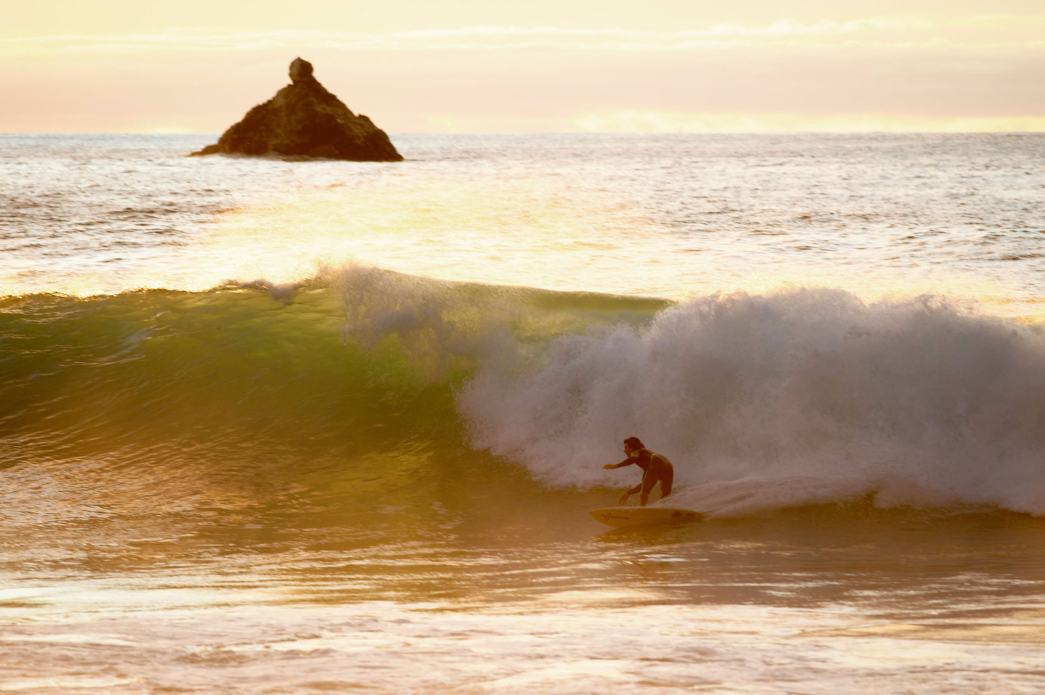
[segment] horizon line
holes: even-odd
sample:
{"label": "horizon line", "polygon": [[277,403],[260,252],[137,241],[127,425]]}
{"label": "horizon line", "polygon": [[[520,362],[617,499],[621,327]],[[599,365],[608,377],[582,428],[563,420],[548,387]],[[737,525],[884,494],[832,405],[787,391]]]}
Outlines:
{"label": "horizon line", "polygon": [[[743,135],[773,136],[784,135],[827,135],[831,136],[862,135],[1044,135],[1044,130],[1002,130],[992,131],[978,130],[960,131],[908,130],[856,130],[852,131],[806,130],[784,131],[717,131],[713,132],[671,131],[656,132],[642,131],[502,131],[450,132],[428,131],[385,131],[388,136],[439,136],[443,137],[506,136],[644,136],[654,137],[663,136],[698,136]],[[222,132],[98,131],[66,132],[0,132],[0,137],[23,137],[130,136],[187,137],[222,136]]]}

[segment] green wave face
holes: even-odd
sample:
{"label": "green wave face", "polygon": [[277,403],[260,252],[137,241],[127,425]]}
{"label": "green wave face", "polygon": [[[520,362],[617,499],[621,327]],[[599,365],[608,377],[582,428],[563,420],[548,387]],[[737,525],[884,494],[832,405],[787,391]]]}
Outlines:
{"label": "green wave face", "polygon": [[[265,514],[298,526],[342,522],[356,515],[366,523],[390,523],[394,515],[374,517],[379,511],[410,507],[425,527],[482,490],[502,499],[506,488],[543,495],[523,470],[470,446],[468,429],[456,410],[455,393],[485,358],[509,344],[516,364],[540,359],[541,347],[560,333],[620,322],[646,323],[663,302],[429,282],[358,268],[307,288],[229,287],[204,293],[154,291],[84,299],[38,295],[5,300],[0,306],[0,335],[4,365],[0,378],[0,455],[10,489],[61,491],[46,514],[57,518],[84,519],[157,514],[214,515],[228,520]],[[12,521],[32,522],[37,512],[15,504],[3,513]]]}

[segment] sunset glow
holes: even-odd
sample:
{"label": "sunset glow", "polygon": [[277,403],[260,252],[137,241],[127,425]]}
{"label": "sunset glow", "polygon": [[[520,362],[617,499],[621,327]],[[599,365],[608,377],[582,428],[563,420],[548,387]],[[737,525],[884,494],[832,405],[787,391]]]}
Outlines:
{"label": "sunset glow", "polygon": [[0,31],[0,87],[9,99],[0,113],[1,132],[220,132],[250,107],[286,83],[286,63],[299,54],[315,63],[318,77],[353,109],[375,117],[389,132],[958,132],[1037,131],[1045,129],[1045,14],[1032,3],[847,3],[843,10],[826,3],[742,3],[729,11],[662,2],[639,6],[628,3],[537,3],[524,10],[499,10],[453,2],[436,15],[422,4],[398,2],[382,10],[306,1],[288,18],[277,3],[259,3],[246,19],[229,3],[190,2],[145,13],[125,2],[50,3],[18,7]]}

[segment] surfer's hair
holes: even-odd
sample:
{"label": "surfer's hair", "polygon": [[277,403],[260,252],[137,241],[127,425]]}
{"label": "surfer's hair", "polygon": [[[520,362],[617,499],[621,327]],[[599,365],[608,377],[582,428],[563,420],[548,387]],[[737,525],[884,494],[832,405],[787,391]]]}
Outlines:
{"label": "surfer's hair", "polygon": [[633,449],[644,449],[645,447],[639,438],[634,436],[628,438],[624,440],[624,444],[629,446]]}

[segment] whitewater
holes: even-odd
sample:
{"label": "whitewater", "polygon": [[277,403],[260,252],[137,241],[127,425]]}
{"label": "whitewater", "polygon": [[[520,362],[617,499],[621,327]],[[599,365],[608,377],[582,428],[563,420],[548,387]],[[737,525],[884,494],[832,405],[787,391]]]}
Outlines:
{"label": "whitewater", "polygon": [[[0,693],[593,692],[668,693],[1038,692],[1045,684],[1045,544],[1045,135],[584,136],[395,136],[401,164],[186,156],[211,136],[0,136]],[[607,471],[627,436],[637,436],[676,466],[674,505],[702,511],[706,521],[686,527],[609,532],[586,515],[638,481],[634,468]]]}

